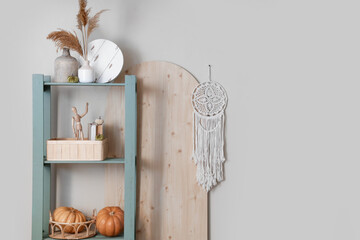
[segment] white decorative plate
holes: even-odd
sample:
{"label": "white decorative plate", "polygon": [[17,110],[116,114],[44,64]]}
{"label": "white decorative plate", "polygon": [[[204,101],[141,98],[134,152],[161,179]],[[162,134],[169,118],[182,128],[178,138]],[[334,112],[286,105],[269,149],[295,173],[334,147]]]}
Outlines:
{"label": "white decorative plate", "polygon": [[110,82],[114,80],[118,76],[122,69],[124,60],[123,55],[119,47],[114,43],[108,40],[102,39],[98,39],[89,43],[89,48],[88,57],[90,64],[90,66],[94,69],[95,73],[95,82],[102,83]]}

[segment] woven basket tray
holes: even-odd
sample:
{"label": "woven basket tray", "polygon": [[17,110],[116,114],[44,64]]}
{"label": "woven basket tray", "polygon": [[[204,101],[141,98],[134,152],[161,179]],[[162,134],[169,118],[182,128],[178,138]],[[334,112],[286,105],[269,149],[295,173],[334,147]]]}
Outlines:
{"label": "woven basket tray", "polygon": [[[87,217],[87,221],[85,222],[71,223],[61,223],[53,221],[52,215],[50,211],[49,230],[49,236],[50,238],[59,239],[82,239],[89,238],[95,236],[97,231],[96,228],[96,210],[93,211],[93,216],[90,218]],[[73,228],[75,233],[65,233],[64,230],[67,227],[71,227]],[[85,228],[80,232],[77,231],[83,226]]]}

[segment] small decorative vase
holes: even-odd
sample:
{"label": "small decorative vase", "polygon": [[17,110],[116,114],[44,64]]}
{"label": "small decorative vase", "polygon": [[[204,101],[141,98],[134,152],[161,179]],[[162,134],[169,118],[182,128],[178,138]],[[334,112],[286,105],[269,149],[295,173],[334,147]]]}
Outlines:
{"label": "small decorative vase", "polygon": [[95,81],[95,74],[93,68],[89,65],[89,61],[87,60],[78,71],[79,81],[83,83],[91,83]]}
{"label": "small decorative vase", "polygon": [[78,62],[75,58],[70,55],[70,52],[68,48],[63,48],[63,55],[55,59],[54,70],[54,82],[67,82],[69,76],[77,76],[78,74],[79,64]]}

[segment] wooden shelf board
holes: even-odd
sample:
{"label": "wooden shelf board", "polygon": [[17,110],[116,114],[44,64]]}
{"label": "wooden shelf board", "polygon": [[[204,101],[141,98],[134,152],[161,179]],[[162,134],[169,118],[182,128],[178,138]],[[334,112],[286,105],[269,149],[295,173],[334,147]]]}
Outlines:
{"label": "wooden shelf board", "polygon": [[69,164],[67,163],[74,164],[90,164],[94,163],[107,164],[116,164],[116,163],[120,164],[124,164],[125,162],[126,161],[122,158],[109,158],[102,161],[69,161],[56,161],[58,160],[53,161],[49,161],[45,160],[44,163],[45,164]]}
{"label": "wooden shelf board", "polygon": [[47,86],[125,86],[125,83],[67,83],[49,82],[44,82],[44,85]]}
{"label": "wooden shelf board", "polygon": [[[100,234],[97,234],[96,236],[89,238],[85,238],[88,239],[104,240],[124,240],[124,236],[123,235],[114,237],[107,237]],[[53,238],[48,237],[44,237],[46,238],[43,238],[43,240],[53,240]]]}

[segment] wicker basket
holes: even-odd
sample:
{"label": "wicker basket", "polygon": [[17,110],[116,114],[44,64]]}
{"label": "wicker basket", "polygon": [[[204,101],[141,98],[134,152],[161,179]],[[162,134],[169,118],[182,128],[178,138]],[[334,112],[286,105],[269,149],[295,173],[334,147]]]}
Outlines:
{"label": "wicker basket", "polygon": [[[53,217],[50,211],[49,230],[49,236],[50,238],[59,239],[82,239],[89,238],[95,236],[97,231],[96,228],[96,211],[94,208],[93,212],[93,216],[90,218],[87,217],[87,221],[85,222],[71,223],[62,223],[53,221]],[[64,230],[66,226],[69,226],[73,228],[75,232],[76,233],[65,233]],[[79,233],[78,231],[82,225],[85,229]]]}

